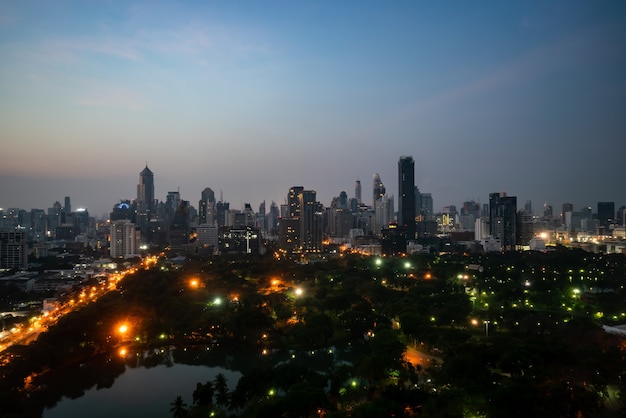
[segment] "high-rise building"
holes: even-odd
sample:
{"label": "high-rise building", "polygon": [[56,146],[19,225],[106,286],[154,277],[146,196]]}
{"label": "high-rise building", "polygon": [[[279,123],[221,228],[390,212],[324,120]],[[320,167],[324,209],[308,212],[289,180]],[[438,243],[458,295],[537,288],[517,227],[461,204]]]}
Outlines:
{"label": "high-rise building", "polygon": [[280,217],[279,207],[277,205],[273,200],[270,205],[270,208],[268,213],[266,216],[266,226],[269,231],[274,231],[277,227],[278,218]]}
{"label": "high-rise building", "polygon": [[212,189],[206,187],[201,193],[201,199],[199,202],[198,210],[199,224],[208,224],[212,225],[216,219],[216,206],[215,195]]}
{"label": "high-rise building", "polygon": [[394,210],[393,199],[389,198],[385,195],[376,202],[375,210],[374,215],[374,227],[376,235],[381,235],[383,228],[388,228],[390,223],[394,221]]}
{"label": "high-rise building", "polygon": [[189,242],[189,202],[185,200],[180,200],[180,201],[169,226],[169,237],[170,247],[174,250],[180,250],[183,246]]}
{"label": "high-rise building", "polygon": [[527,212],[528,207],[525,205],[525,209],[518,212],[517,217],[517,234],[516,243],[517,245],[526,246],[530,245],[530,242],[534,235],[534,228],[532,212]]}
{"label": "high-rise building", "polygon": [[121,257],[125,258],[137,256],[137,239],[135,225],[127,219],[123,220],[112,220],[110,228],[110,256],[116,258]]}
{"label": "high-rise building", "polygon": [[533,213],[532,208],[532,204],[531,200],[526,200],[525,207],[524,205],[524,210],[526,213],[527,214],[532,215]]}
{"label": "high-rise building", "polygon": [[358,205],[362,203],[361,192],[361,184],[360,180],[356,180],[355,189],[355,197],[357,201]]}
{"label": "high-rise building", "polygon": [[490,211],[489,216],[490,220],[489,229],[491,235],[499,240],[503,250],[511,250],[515,249],[517,233],[517,221],[516,217],[517,211],[517,200],[515,196],[507,196],[506,193],[491,193],[489,196]]}
{"label": "high-rise building", "polygon": [[544,203],[544,211],[543,216],[544,214],[544,219],[549,220],[551,220],[553,217],[553,207],[550,205],[546,203]]}
{"label": "high-rise building", "polygon": [[217,221],[218,227],[222,227],[226,226],[226,213],[230,210],[230,206],[229,202],[224,202],[221,200],[217,202],[216,203],[216,211]]}
{"label": "high-rise building", "polygon": [[316,201],[316,192],[312,190],[302,190],[299,195],[300,227],[300,243],[302,252],[320,252],[322,249],[322,231],[323,233],[322,217],[323,211],[320,203]]}
{"label": "high-rise building", "polygon": [[597,211],[598,219],[600,222],[600,226],[607,227],[614,221],[615,217],[615,202],[597,202]]}
{"label": "high-rise building", "polygon": [[412,156],[401,156],[398,162],[398,182],[399,190],[398,203],[398,224],[406,234],[406,238],[410,240],[415,238],[415,226],[416,206],[414,172],[414,161]]}
{"label": "high-rise building", "polygon": [[141,172],[139,178],[139,183],[137,186],[137,221],[140,227],[142,228],[147,225],[147,222],[152,218],[155,211],[154,192],[154,176],[152,171],[146,166]]}
{"label": "high-rise building", "polygon": [[563,203],[562,205],[561,218],[562,222],[565,218],[565,213],[569,212],[573,212],[573,204],[571,203]]}
{"label": "high-rise building", "polygon": [[299,194],[304,190],[304,186],[294,186],[289,189],[288,198],[287,197],[288,202],[289,214],[288,216],[294,218],[299,218],[301,209],[299,199]]}
{"label": "high-rise building", "polygon": [[626,223],[625,221],[626,219],[625,214],[626,216],[626,206],[623,205],[618,208],[616,218],[617,224],[623,227]]}
{"label": "high-rise building", "polygon": [[386,190],[384,185],[382,182],[380,177],[378,173],[376,173],[373,177],[373,198],[372,207],[375,208],[376,206],[376,201],[383,197],[386,193]]}
{"label": "high-rise building", "polygon": [[421,207],[421,211],[424,216],[424,220],[432,220],[433,216],[433,199],[431,193],[420,193]]}
{"label": "high-rise building", "polygon": [[72,212],[71,208],[70,197],[68,196],[66,196],[64,202],[64,208],[63,208],[66,213],[70,213]]}

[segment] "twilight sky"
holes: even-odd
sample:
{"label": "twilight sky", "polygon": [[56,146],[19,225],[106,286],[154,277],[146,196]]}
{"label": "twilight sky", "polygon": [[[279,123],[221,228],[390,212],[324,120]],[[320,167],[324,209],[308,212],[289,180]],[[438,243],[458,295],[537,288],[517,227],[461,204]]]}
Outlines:
{"label": "twilight sky", "polygon": [[155,196],[163,201],[168,191],[180,189],[181,197],[196,206],[203,188],[210,187],[236,208],[249,201],[256,211],[261,201],[282,203],[290,186],[299,185],[315,190],[325,206],[344,189],[353,198],[355,180],[362,180],[364,202],[371,204],[373,174],[379,173],[388,193],[397,197],[397,161],[401,155],[412,155],[416,161],[415,180],[420,191],[433,193],[434,209],[472,199],[486,203],[490,192],[503,191],[518,197],[518,207],[530,198],[537,212],[545,201],[559,210],[563,201],[596,208],[596,201],[616,201],[616,208],[626,203],[626,4],[622,1],[444,1],[208,1],[145,2],[95,1],[4,1],[0,10],[0,207],[45,208],[71,195],[73,208],[85,207],[96,217],[108,212],[119,199],[135,199],[139,173],[147,163],[155,175]]}

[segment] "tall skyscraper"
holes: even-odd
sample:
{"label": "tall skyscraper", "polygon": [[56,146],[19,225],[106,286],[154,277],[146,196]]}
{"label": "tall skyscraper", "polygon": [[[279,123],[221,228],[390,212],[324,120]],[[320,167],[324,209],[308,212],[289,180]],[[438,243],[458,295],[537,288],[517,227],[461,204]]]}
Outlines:
{"label": "tall skyscraper", "polygon": [[416,205],[414,173],[414,159],[410,156],[401,156],[398,162],[398,183],[399,189],[398,204],[398,225],[406,232],[406,238],[410,240],[415,238],[415,227]]}
{"label": "tall skyscraper", "polygon": [[71,208],[70,197],[68,196],[66,196],[64,202],[64,208],[65,213],[70,213],[72,212]]}
{"label": "tall skyscraper", "polygon": [[362,203],[361,194],[361,184],[360,180],[356,180],[355,189],[355,197],[357,201],[358,205]]}
{"label": "tall skyscraper", "polygon": [[139,178],[139,183],[137,186],[137,222],[142,229],[152,217],[155,211],[154,198],[154,176],[152,171],[146,166],[141,172]]}
{"label": "tall skyscraper", "polygon": [[216,217],[216,206],[215,195],[212,189],[206,187],[201,193],[201,199],[199,202],[199,213],[198,215],[199,219],[198,224],[211,224],[215,223]]}
{"label": "tall skyscraper", "polygon": [[507,196],[506,193],[491,193],[489,196],[490,214],[489,212],[490,223],[489,227],[490,235],[499,239],[503,250],[515,250],[517,231],[517,200],[515,196]]}
{"label": "tall skyscraper", "polygon": [[382,182],[380,177],[378,173],[376,173],[373,177],[373,198],[372,207],[375,208],[376,206],[376,201],[383,197],[386,193],[386,190],[384,185]]}
{"label": "tall skyscraper", "polygon": [[288,198],[289,217],[296,218],[300,217],[300,211],[301,209],[299,201],[299,194],[304,190],[303,186],[294,186],[289,189]]}
{"label": "tall skyscraper", "polygon": [[322,249],[322,212],[321,204],[316,201],[316,192],[312,190],[304,190],[299,193],[300,219],[300,243],[302,252],[320,252]]}

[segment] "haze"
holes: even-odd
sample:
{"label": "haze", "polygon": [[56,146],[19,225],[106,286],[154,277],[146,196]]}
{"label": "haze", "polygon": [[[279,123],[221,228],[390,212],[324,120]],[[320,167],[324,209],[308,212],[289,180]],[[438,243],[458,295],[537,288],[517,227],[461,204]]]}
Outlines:
{"label": "haze", "polygon": [[163,201],[168,191],[180,189],[181,197],[196,205],[202,190],[210,186],[236,209],[248,201],[256,209],[261,201],[282,203],[290,186],[300,185],[317,191],[319,200],[326,205],[343,190],[353,197],[355,180],[362,180],[364,202],[370,202],[372,174],[379,173],[389,193],[397,197],[397,162],[400,155],[413,155],[416,165],[416,186],[433,195],[435,210],[471,199],[487,202],[489,192],[504,191],[523,202],[530,198],[536,210],[546,201],[558,209],[563,202],[593,206],[598,201],[626,202],[623,185],[626,123],[626,8],[622,1],[428,2],[398,1],[287,2],[221,2],[34,1],[3,3],[0,15],[0,207],[46,208],[70,195],[73,207],[87,207],[96,217],[108,212],[119,199],[135,199],[139,173],[147,163],[155,175],[155,196]]}

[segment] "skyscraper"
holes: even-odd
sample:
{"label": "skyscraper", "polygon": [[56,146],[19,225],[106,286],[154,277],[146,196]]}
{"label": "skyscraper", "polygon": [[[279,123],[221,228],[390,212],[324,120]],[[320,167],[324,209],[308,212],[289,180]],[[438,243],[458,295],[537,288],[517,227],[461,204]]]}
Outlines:
{"label": "skyscraper", "polygon": [[609,227],[609,224],[613,222],[615,218],[615,202],[597,202],[597,212],[598,218],[600,225],[605,227]]}
{"label": "skyscraper", "polygon": [[300,217],[300,211],[301,209],[299,199],[299,194],[304,190],[304,186],[294,186],[289,189],[288,198],[288,202],[289,217]]}
{"label": "skyscraper", "polygon": [[362,203],[361,194],[361,184],[360,180],[356,180],[355,189],[355,197],[357,201],[358,205]]}
{"label": "skyscraper", "polygon": [[373,177],[373,198],[372,207],[375,208],[376,206],[376,201],[383,197],[386,193],[386,190],[384,185],[382,182],[380,177],[378,173],[376,173]]}
{"label": "skyscraper", "polygon": [[410,156],[401,156],[398,162],[398,184],[399,190],[398,203],[398,225],[406,232],[406,238],[410,240],[415,238],[415,227],[416,205],[414,173],[414,159]]}
{"label": "skyscraper", "polygon": [[499,239],[503,250],[511,250],[515,249],[517,232],[517,205],[515,196],[507,196],[506,193],[491,193],[489,196],[489,203],[490,211],[489,213],[490,223],[489,227],[490,235]]}
{"label": "skyscraper", "polygon": [[216,219],[216,206],[215,195],[212,189],[207,187],[201,193],[201,199],[199,202],[199,213],[198,215],[199,219],[198,224],[213,224]]}
{"label": "skyscraper", "polygon": [[322,249],[322,213],[321,204],[316,201],[316,192],[312,190],[304,190],[299,193],[300,221],[300,244],[302,252],[320,252]]}
{"label": "skyscraper", "polygon": [[71,208],[70,197],[65,195],[64,206],[63,210],[64,208],[65,213],[70,213],[72,212]]}
{"label": "skyscraper", "polygon": [[137,222],[142,229],[152,217],[154,212],[154,176],[152,171],[146,166],[141,172],[139,178],[139,183],[137,186]]}
{"label": "skyscraper", "polygon": [[127,219],[120,220],[115,220],[111,222],[110,235],[110,256],[115,258],[120,257],[132,257],[137,255],[137,247],[136,243],[137,239],[135,225]]}

